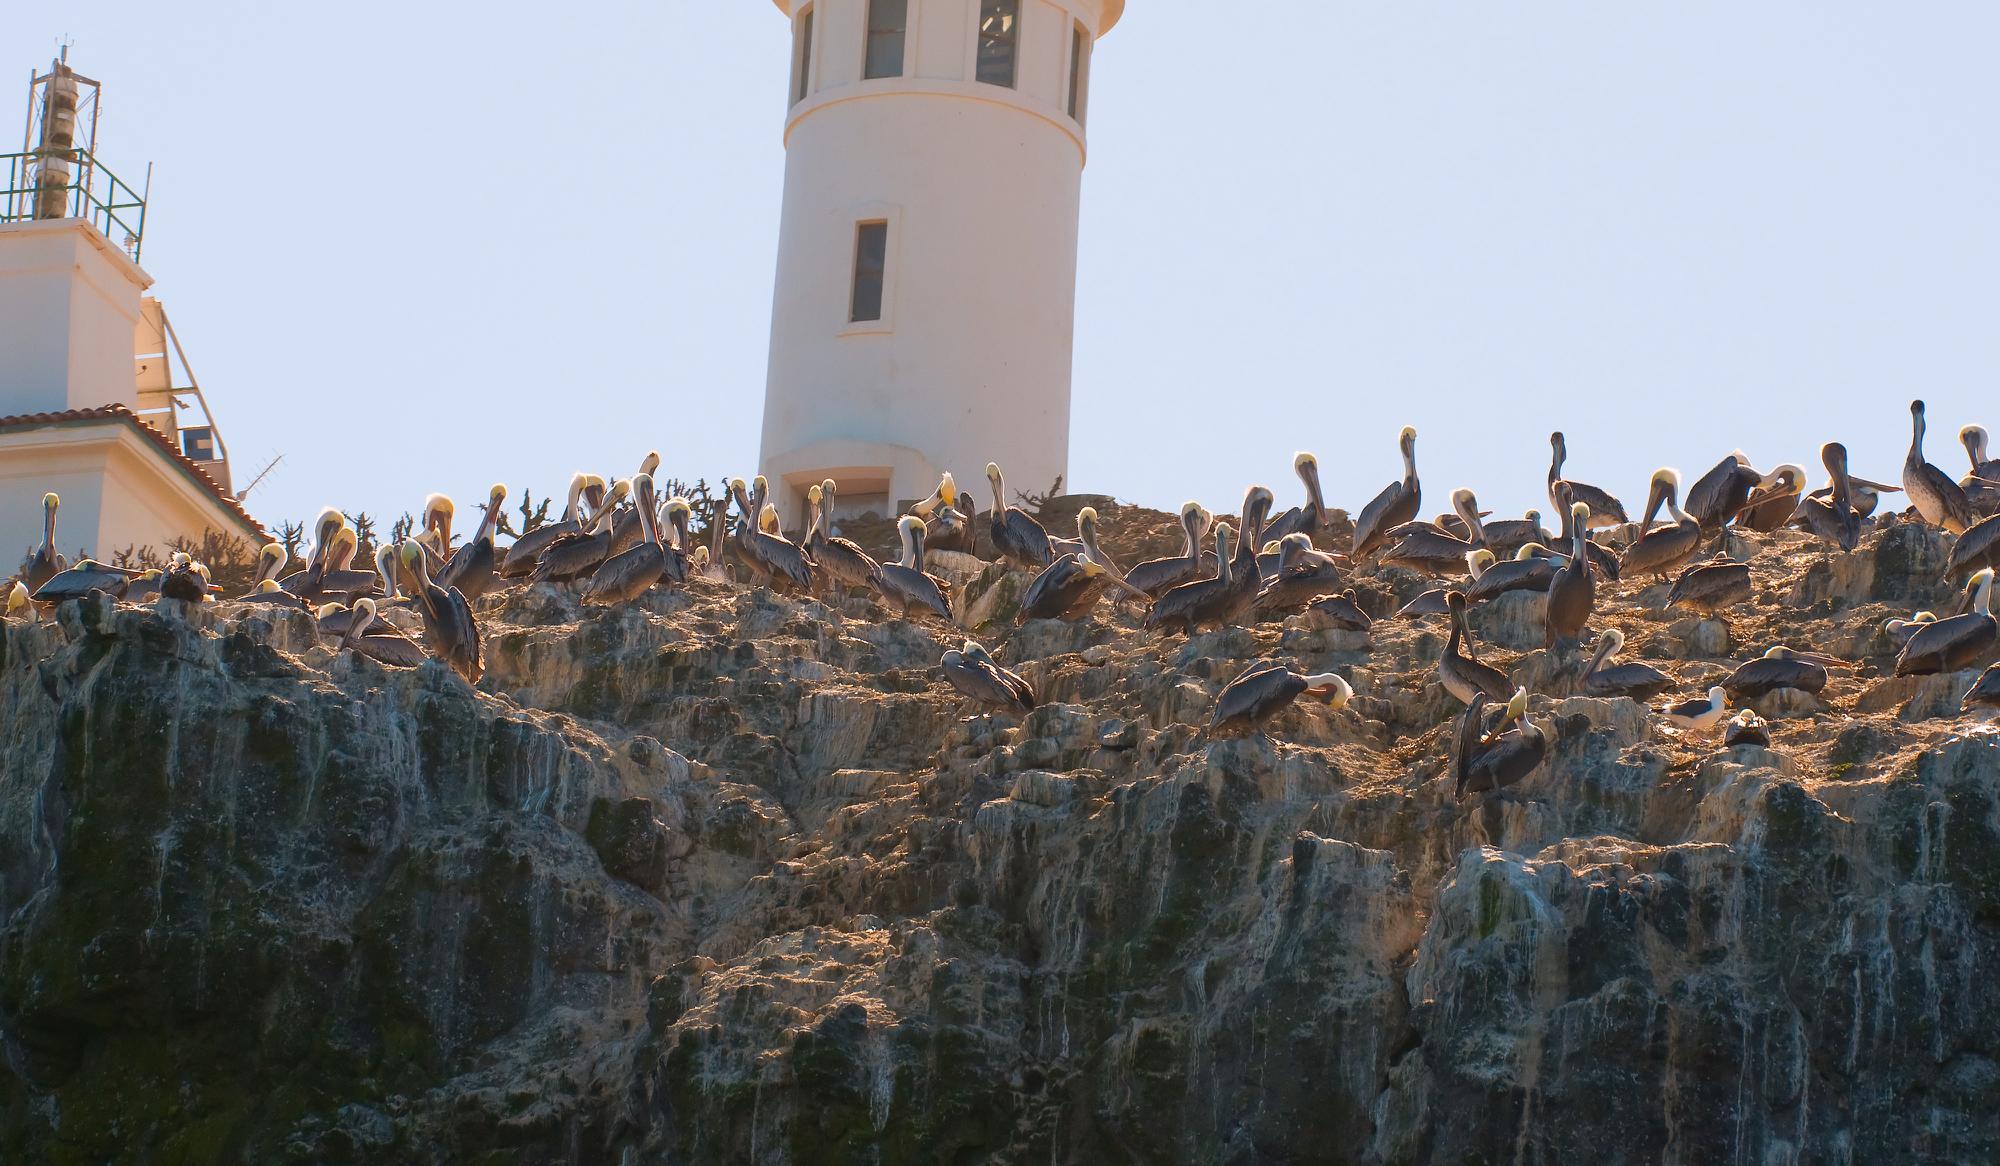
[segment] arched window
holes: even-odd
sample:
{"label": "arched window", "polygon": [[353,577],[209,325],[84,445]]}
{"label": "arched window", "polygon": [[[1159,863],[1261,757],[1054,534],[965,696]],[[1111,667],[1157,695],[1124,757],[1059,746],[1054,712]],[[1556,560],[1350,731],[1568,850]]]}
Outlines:
{"label": "arched window", "polygon": [[979,82],[1014,88],[1016,83],[1016,65],[1020,26],[1019,0],[981,0],[976,67],[976,78]]}

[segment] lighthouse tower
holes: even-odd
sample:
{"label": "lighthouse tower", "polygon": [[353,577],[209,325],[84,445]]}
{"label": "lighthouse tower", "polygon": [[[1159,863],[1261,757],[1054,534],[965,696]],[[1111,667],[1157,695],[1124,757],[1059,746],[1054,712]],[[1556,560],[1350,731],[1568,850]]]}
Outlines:
{"label": "lighthouse tower", "polygon": [[891,513],[899,502],[927,496],[946,470],[985,507],[984,466],[998,461],[1012,490],[1044,491],[1066,473],[1078,224],[1092,46],[1121,16],[1125,0],[775,0],[793,26],[785,130],[787,154],[760,463],[788,526],[799,523],[810,484],[838,479],[841,511]]}

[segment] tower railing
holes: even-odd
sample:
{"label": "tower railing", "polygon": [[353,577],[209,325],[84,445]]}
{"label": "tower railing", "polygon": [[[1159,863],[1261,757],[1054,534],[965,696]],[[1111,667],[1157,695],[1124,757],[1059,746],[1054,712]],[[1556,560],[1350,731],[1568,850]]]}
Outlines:
{"label": "tower railing", "polygon": [[[86,219],[137,262],[140,257],[146,210],[146,195],[125,183],[83,148],[62,151],[37,150],[0,155],[6,166],[6,187],[0,191],[0,224],[45,218],[63,217]],[[37,207],[48,209],[53,190],[60,190],[61,216],[37,212]],[[66,175],[66,181],[46,187],[38,185],[45,174]]]}

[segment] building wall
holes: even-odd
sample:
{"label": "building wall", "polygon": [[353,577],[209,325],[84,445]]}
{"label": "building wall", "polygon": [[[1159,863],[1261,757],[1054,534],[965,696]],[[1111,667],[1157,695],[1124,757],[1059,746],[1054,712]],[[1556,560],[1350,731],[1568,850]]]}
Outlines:
{"label": "building wall", "polygon": [[0,433],[0,577],[13,572],[41,538],[42,494],[52,490],[61,496],[56,545],[65,556],[76,558],[78,551],[104,558],[128,548],[150,547],[163,553],[169,541],[177,536],[197,540],[210,529],[251,541],[254,535],[122,421]]}
{"label": "building wall", "polygon": [[[1077,228],[1086,139],[1065,111],[1071,30],[1075,22],[1097,29],[1104,11],[1095,0],[1023,0],[1016,88],[974,82],[976,0],[912,0],[904,77],[862,81],[866,0],[817,0],[812,91],[787,114],[787,153],[761,462],[788,525],[798,523],[803,489],[837,466],[888,470],[890,503],[929,494],[941,470],[981,493],[985,463],[998,460],[1014,489],[1044,490],[1067,470]],[[882,321],[849,324],[856,226],[870,218],[890,223]]]}
{"label": "building wall", "polygon": [[139,320],[141,294],[153,280],[84,220],[66,219],[0,225],[0,354],[0,416],[136,403],[134,336]]}

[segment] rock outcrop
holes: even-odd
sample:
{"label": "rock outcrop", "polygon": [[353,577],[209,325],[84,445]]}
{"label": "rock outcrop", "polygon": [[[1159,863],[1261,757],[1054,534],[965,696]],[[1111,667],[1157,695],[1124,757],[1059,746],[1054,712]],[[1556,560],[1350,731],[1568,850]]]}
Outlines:
{"label": "rock outcrop", "polygon": [[[485,603],[487,674],[476,691],[439,664],[399,671],[318,646],[303,616],[224,607],[192,619],[84,601],[48,623],[9,622],[0,666],[0,1160],[25,1162],[956,1163],[1970,1162],[2000,1157],[2000,738],[1955,713],[1972,675],[1894,680],[1883,618],[1945,603],[1946,535],[1888,521],[1854,555],[1829,555],[1795,533],[1753,538],[1757,598],[1716,622],[1661,609],[1664,586],[1606,585],[1601,618],[1690,695],[1773,642],[1848,658],[1819,698],[1769,700],[1770,749],[1675,732],[1637,703],[1576,696],[1576,663],[1542,653],[1537,596],[1506,596],[1472,613],[1488,657],[1528,685],[1553,742],[1548,765],[1503,795],[1454,799],[1446,754],[1455,705],[1434,680],[1442,621],[1379,621],[1370,634],[1329,630],[1312,613],[1188,639],[1148,636],[1108,601],[1089,621],[1010,626],[1023,577],[972,564],[959,581],[980,635],[1046,702],[1023,720],[964,710],[935,670],[958,630],[886,619],[860,598],[828,604],[703,584],[615,609],[578,609],[572,591],[520,586]],[[1210,743],[1202,732],[1220,686],[1262,656],[1349,676],[1358,694],[1349,708],[1294,707],[1262,738]],[[1428,582],[1391,570],[1358,580],[1365,606],[1384,616]],[[1105,519],[1165,546],[1171,519],[1125,511]]]}

